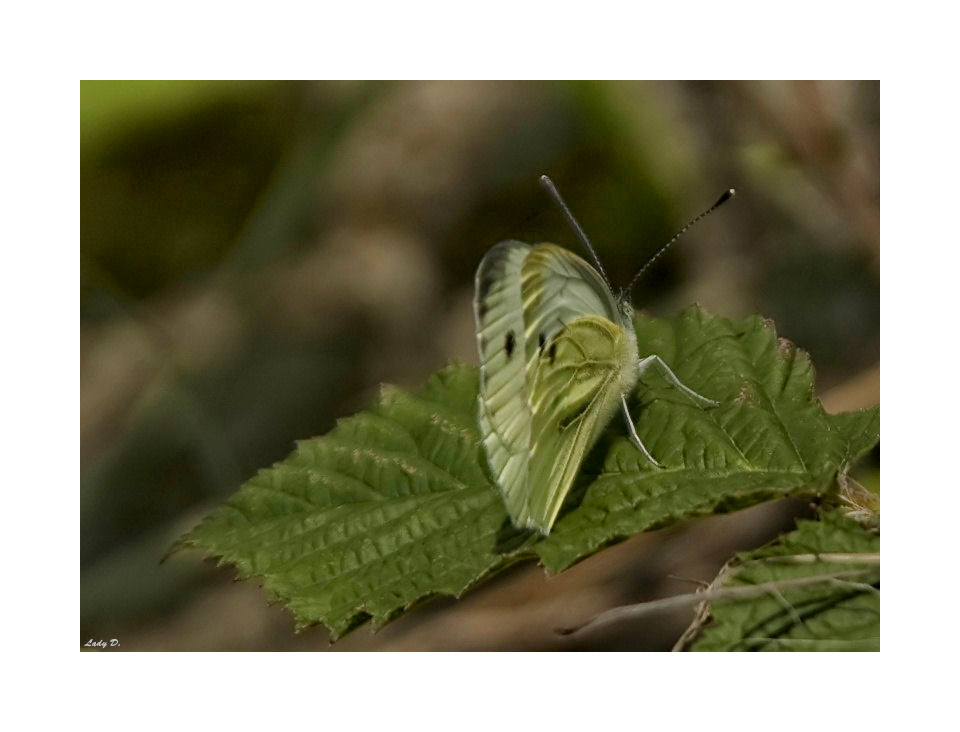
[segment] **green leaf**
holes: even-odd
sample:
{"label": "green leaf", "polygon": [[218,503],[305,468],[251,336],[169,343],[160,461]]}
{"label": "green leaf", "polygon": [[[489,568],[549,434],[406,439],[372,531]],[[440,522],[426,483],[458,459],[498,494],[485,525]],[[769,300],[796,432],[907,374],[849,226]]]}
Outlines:
{"label": "green leaf", "polygon": [[878,530],[872,531],[837,511],[825,514],[822,521],[800,521],[797,529],[773,544],[757,551],[740,555],[720,575],[710,591],[749,593],[749,587],[759,590],[751,596],[714,599],[711,606],[684,635],[688,638],[700,633],[692,649],[699,651],[764,650],[829,651],[879,651],[880,627],[880,539]]}
{"label": "green leaf", "polygon": [[777,337],[770,322],[757,317],[735,320],[712,316],[695,307],[672,319],[635,318],[641,355],[657,352],[688,386],[722,403],[717,409],[701,410],[654,376],[645,377],[632,396],[640,437],[667,469],[655,469],[630,444],[617,418],[584,463],[582,474],[549,537],[513,529],[485,463],[477,423],[477,369],[457,364],[439,371],[415,394],[385,386],[373,409],[342,420],[328,435],[300,442],[292,455],[252,478],[230,500],[179,541],[175,548],[195,546],[236,566],[242,577],[258,576],[271,594],[293,611],[298,628],[323,621],[337,637],[370,617],[378,627],[422,598],[437,594],[460,595],[483,577],[521,559],[535,557],[556,573],[611,542],[688,517],[733,510],[778,497],[823,495],[852,460],[875,442],[873,416],[828,416],[814,397],[812,367],[806,354]]}
{"label": "green leaf", "polygon": [[848,453],[845,457],[842,467],[846,469],[868,452],[880,441],[880,422],[879,407],[855,411],[830,415],[830,419],[837,430],[839,430],[848,444]]}

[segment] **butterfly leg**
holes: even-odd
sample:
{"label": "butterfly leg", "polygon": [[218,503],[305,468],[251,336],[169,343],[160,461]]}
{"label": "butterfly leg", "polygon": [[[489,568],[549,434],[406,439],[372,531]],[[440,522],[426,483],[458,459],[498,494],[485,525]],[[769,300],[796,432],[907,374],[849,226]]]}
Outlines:
{"label": "butterfly leg", "polygon": [[651,366],[657,366],[664,378],[673,386],[688,396],[700,406],[706,408],[719,406],[719,403],[703,396],[697,393],[682,383],[678,378],[661,358],[654,354],[641,359],[638,364],[638,377]]}
{"label": "butterfly leg", "polygon": [[665,467],[655,459],[643,444],[636,431],[635,425],[629,411],[625,397],[621,394],[621,401],[622,409],[626,422],[629,435],[631,441],[646,458],[657,467],[662,468]]}

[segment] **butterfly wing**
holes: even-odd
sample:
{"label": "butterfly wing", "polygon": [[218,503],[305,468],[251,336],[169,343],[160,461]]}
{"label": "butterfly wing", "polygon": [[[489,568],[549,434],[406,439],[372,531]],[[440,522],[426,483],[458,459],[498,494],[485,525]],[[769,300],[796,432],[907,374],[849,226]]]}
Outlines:
{"label": "butterfly wing", "polygon": [[618,407],[621,393],[632,386],[636,378],[636,348],[619,325],[603,317],[584,316],[574,320],[552,339],[538,358],[534,367],[530,398],[532,416],[531,447],[523,513],[519,518],[528,526],[536,528],[545,534],[549,532],[587,452],[594,444]]}
{"label": "butterfly wing", "polygon": [[525,482],[529,458],[531,417],[526,380],[525,335],[521,286],[521,268],[532,247],[521,242],[505,241],[492,248],[481,262],[476,274],[474,306],[481,368],[480,373],[479,423],[489,466],[499,486],[515,486]]}
{"label": "butterfly wing", "polygon": [[618,322],[618,309],[614,299],[603,279],[586,261],[566,249],[552,244],[541,244],[532,248],[523,263],[521,284],[527,340],[527,362],[531,362],[533,354],[542,344],[574,319],[586,315],[597,315]]}
{"label": "butterfly wing", "polygon": [[534,247],[518,242],[504,242],[491,249],[477,270],[475,310],[481,363],[480,426],[488,461],[514,524],[548,533],[584,457],[615,410],[622,390],[631,388],[635,378],[636,346],[632,328],[624,329],[613,297],[602,278],[585,261],[563,248],[545,243]]}

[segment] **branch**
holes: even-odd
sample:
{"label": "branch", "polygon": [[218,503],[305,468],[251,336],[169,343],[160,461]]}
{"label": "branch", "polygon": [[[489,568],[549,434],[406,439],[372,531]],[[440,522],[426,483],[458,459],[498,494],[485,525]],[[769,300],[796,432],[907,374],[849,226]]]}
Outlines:
{"label": "branch", "polygon": [[[722,599],[742,599],[777,593],[786,590],[858,577],[874,570],[870,569],[859,569],[807,577],[736,587],[732,587],[674,596],[648,602],[614,608],[599,614],[582,624],[568,628],[560,628],[554,631],[561,635],[572,635],[625,619],[631,619],[662,610],[686,607]],[[830,556],[862,556],[860,555],[826,555]],[[876,555],[861,555],[871,558]],[[803,558],[808,555],[796,555]]]}

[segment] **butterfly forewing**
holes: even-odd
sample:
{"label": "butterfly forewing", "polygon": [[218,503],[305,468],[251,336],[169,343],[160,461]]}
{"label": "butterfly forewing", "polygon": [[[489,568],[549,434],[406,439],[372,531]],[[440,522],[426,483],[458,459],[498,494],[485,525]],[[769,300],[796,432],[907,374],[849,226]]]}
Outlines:
{"label": "butterfly forewing", "polygon": [[567,323],[583,315],[598,315],[616,321],[616,305],[603,280],[589,264],[567,250],[553,244],[541,244],[532,248],[522,267],[522,289],[528,363],[533,363],[533,352]]}

